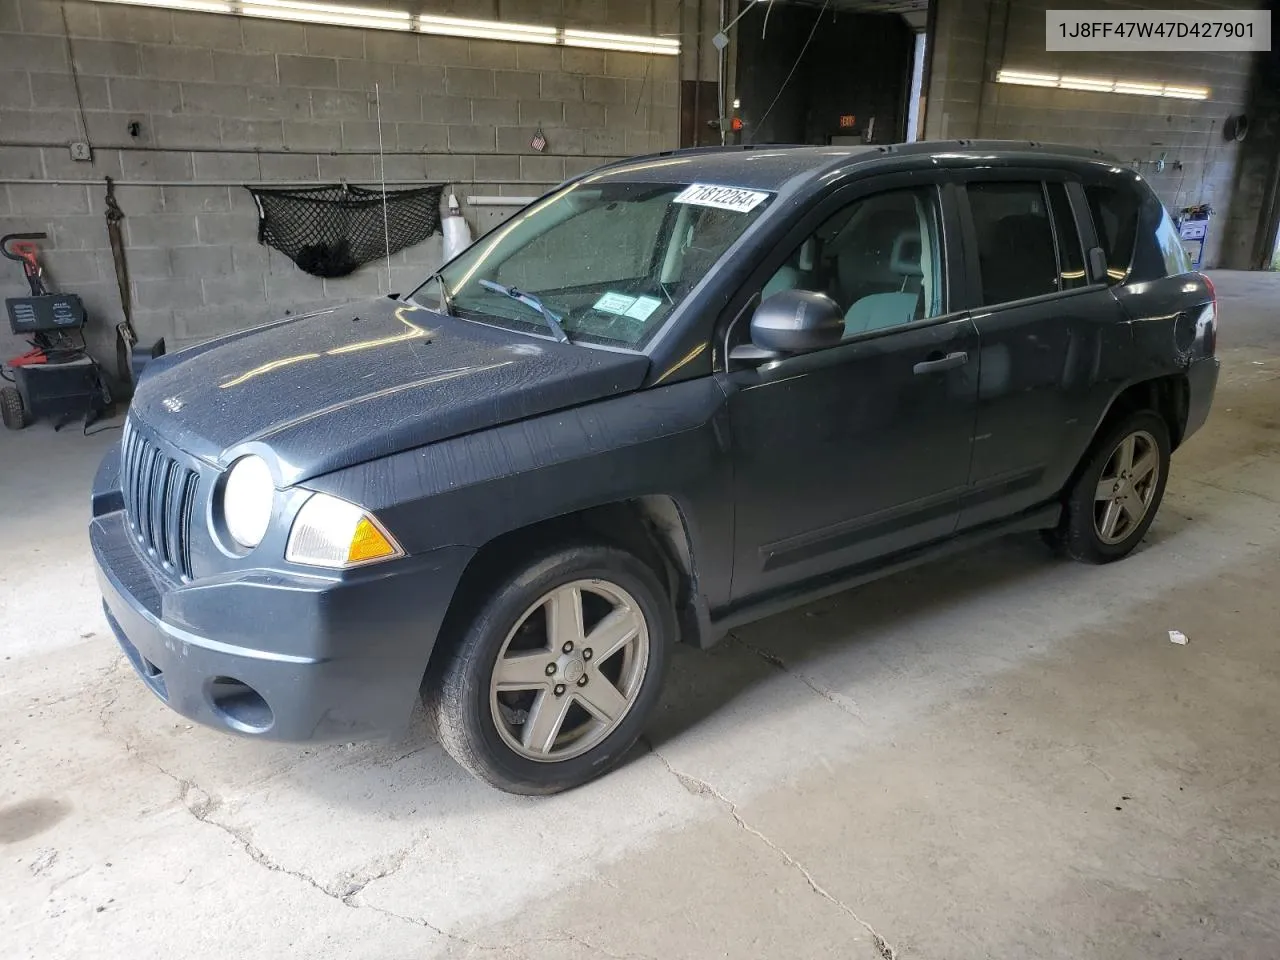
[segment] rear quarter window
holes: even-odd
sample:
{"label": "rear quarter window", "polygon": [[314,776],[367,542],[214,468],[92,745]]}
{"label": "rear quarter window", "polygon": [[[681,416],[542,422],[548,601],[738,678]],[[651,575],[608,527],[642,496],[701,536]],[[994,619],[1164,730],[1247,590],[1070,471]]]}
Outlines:
{"label": "rear quarter window", "polygon": [[1113,185],[1094,184],[1085,186],[1085,192],[1099,245],[1104,252],[1107,265],[1107,282],[1113,284],[1124,280],[1132,266],[1140,209],[1140,198],[1133,190]]}
{"label": "rear quarter window", "polygon": [[1194,271],[1192,263],[1183,245],[1179,233],[1167,211],[1162,206],[1160,212],[1160,220],[1155,232],[1155,240],[1162,258],[1166,276],[1175,276]]}

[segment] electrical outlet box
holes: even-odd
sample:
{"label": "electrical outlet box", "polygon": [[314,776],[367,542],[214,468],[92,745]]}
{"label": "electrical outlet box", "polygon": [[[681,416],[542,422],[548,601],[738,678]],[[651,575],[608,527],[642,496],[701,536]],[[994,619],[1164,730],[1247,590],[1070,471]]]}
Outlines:
{"label": "electrical outlet box", "polygon": [[92,161],[92,152],[90,144],[87,142],[78,141],[70,143],[70,155],[72,160],[89,162]]}

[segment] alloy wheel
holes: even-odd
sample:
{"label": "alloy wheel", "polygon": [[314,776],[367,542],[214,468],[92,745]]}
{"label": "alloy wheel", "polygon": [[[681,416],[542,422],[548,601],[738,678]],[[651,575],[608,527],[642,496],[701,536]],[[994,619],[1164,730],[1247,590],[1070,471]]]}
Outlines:
{"label": "alloy wheel", "polygon": [[490,676],[490,699],[493,721],[504,743],[519,755],[536,761],[560,762],[585,753],[611,734],[634,705],[648,669],[650,636],[641,607],[631,595],[613,582],[581,579],[552,589],[527,609],[505,639]]}
{"label": "alloy wheel", "polygon": [[1094,508],[1094,529],[1103,544],[1113,545],[1123,542],[1142,522],[1149,510],[1159,485],[1160,473],[1160,454],[1156,441],[1150,433],[1140,430],[1129,434],[1122,439],[1108,459],[1097,485]]}

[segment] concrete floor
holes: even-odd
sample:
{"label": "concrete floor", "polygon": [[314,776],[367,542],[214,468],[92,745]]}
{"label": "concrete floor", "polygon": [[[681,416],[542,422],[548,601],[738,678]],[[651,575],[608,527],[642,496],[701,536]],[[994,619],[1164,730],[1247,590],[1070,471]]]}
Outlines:
{"label": "concrete floor", "polygon": [[[683,958],[1276,957],[1280,942],[1280,444],[1280,275],[1217,274],[1224,375],[1211,423],[1177,455],[1163,510],[1141,552],[1119,565],[1095,569],[1050,559],[1034,538],[1015,539],[750,626],[709,654],[681,650],[645,750],[606,780],[557,799],[505,797],[466,778],[430,740],[304,750],[237,740],[186,724],[146,691],[117,650],[100,615],[83,532],[90,469],[113,437],[34,429],[0,436],[0,916],[5,957],[293,957],[386,960],[433,957]],[[1188,646],[1170,644],[1168,629],[1184,631]]]}

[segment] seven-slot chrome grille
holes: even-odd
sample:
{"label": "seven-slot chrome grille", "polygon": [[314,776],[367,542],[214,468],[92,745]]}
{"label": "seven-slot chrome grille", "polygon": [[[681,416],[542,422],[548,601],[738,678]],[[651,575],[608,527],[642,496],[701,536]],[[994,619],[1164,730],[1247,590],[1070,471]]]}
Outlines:
{"label": "seven-slot chrome grille", "polygon": [[122,443],[122,470],[125,510],[132,535],[145,551],[166,571],[185,580],[191,579],[189,540],[192,519],[200,475],[162,451],[127,423]]}

